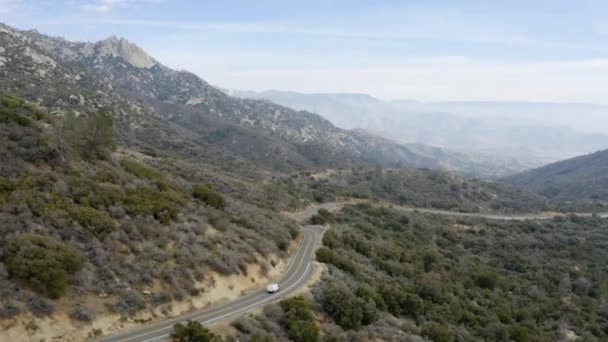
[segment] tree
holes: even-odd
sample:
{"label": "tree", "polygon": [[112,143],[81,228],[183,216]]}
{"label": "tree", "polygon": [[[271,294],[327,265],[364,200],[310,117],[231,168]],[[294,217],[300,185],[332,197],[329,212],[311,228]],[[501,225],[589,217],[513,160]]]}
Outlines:
{"label": "tree", "polygon": [[89,160],[96,159],[106,159],[109,152],[115,149],[113,134],[113,120],[111,114],[105,111],[100,111],[92,113],[85,117],[76,117],[72,115],[67,115],[64,120],[63,126],[60,128],[58,142],[60,146],[64,145],[63,140],[68,139],[70,144],[82,158]]}
{"label": "tree", "polygon": [[171,335],[173,341],[178,342],[212,342],[221,341],[221,338],[213,333],[207,328],[203,326],[199,322],[195,321],[188,321],[186,324],[178,323],[174,325],[174,329]]}

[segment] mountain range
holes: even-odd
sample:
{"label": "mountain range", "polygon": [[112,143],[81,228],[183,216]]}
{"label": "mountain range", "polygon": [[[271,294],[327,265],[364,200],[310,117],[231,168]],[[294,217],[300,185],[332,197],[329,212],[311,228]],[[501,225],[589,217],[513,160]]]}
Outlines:
{"label": "mountain range", "polygon": [[384,101],[365,94],[311,94],[270,90],[261,92],[228,90],[230,94],[244,98],[266,99],[296,109],[312,111],[318,113],[339,127],[346,129],[366,128],[373,133],[404,144],[425,144],[460,152],[490,162],[501,163],[516,171],[537,167],[549,163],[602,149],[608,148],[608,130],[602,128],[608,117],[608,108],[600,105],[557,103],[482,102],[448,102]]}
{"label": "mountain range", "polygon": [[366,131],[341,129],[320,116],[309,111],[299,111],[265,100],[237,98],[224,93],[190,72],[173,70],[163,65],[137,46],[121,38],[113,37],[97,42],[73,42],[57,37],[48,36],[35,31],[21,31],[5,25],[0,25],[0,76],[5,91],[36,102],[45,107],[56,111],[81,113],[94,108],[109,108],[117,119],[117,134],[121,141],[133,145],[173,146],[177,152],[189,154],[194,150],[209,157],[247,160],[262,166],[282,169],[323,166],[347,166],[361,164],[391,166],[409,166],[459,171],[467,174],[490,175],[504,174],[503,166],[472,158],[465,154],[419,145],[409,146]]}

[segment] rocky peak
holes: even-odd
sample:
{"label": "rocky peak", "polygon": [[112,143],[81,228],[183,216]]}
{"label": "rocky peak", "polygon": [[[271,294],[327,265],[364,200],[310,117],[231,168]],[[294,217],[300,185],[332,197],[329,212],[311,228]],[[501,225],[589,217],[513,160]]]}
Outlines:
{"label": "rocky peak", "polygon": [[114,57],[120,57],[131,65],[138,68],[150,68],[158,64],[156,60],[149,56],[143,49],[123,38],[119,38],[115,36],[112,36],[95,44],[97,55],[101,57],[109,56]]}

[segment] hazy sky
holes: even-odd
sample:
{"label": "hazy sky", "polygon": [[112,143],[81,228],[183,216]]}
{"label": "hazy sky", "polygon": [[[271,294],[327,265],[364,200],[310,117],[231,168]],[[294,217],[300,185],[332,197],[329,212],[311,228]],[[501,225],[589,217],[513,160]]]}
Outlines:
{"label": "hazy sky", "polygon": [[164,64],[194,72],[213,84],[229,88],[259,90],[276,89],[309,92],[361,92],[384,98],[431,100],[516,100],[608,103],[608,0],[484,0],[356,1],[308,0],[304,1],[108,0],[0,0],[0,21],[25,29],[36,28],[45,33],[63,36],[69,39],[94,41],[112,35],[123,36],[139,45]]}

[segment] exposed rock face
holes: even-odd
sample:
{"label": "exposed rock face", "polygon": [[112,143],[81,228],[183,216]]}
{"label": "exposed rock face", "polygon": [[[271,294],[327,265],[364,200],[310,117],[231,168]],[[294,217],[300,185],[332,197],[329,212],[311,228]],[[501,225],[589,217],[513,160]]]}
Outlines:
{"label": "exposed rock face", "polygon": [[[250,146],[239,146],[239,139],[228,140],[227,133],[243,138],[248,143],[264,141],[267,150],[271,144],[276,156],[268,155],[267,151],[257,151],[264,159],[291,156],[289,164],[299,165],[330,164],[335,166],[362,163],[396,166],[403,165],[469,171],[483,169],[460,156],[452,157],[447,154],[421,154],[403,145],[369,134],[337,128],[319,115],[304,111],[298,111],[263,100],[241,99],[230,96],[210,85],[199,77],[189,72],[173,70],[162,65],[148,55],[139,47],[122,38],[112,37],[95,43],[71,42],[62,38],[46,36],[35,31],[19,31],[6,26],[0,26],[0,45],[7,50],[0,53],[0,75],[8,89],[20,93],[40,93],[45,105],[66,109],[66,105],[86,110],[103,107],[115,108],[129,126],[142,126],[146,115],[167,120],[199,134],[204,133],[206,140],[218,144],[226,144],[238,154],[251,155]],[[23,90],[24,75],[37,88],[36,92]],[[137,119],[129,117],[132,112],[140,114]],[[264,138],[253,136],[263,134]]]}
{"label": "exposed rock face", "polygon": [[104,57],[109,56],[122,58],[131,65],[137,68],[150,68],[158,63],[148,55],[139,47],[123,38],[111,37],[95,44],[95,50],[98,57]]}

